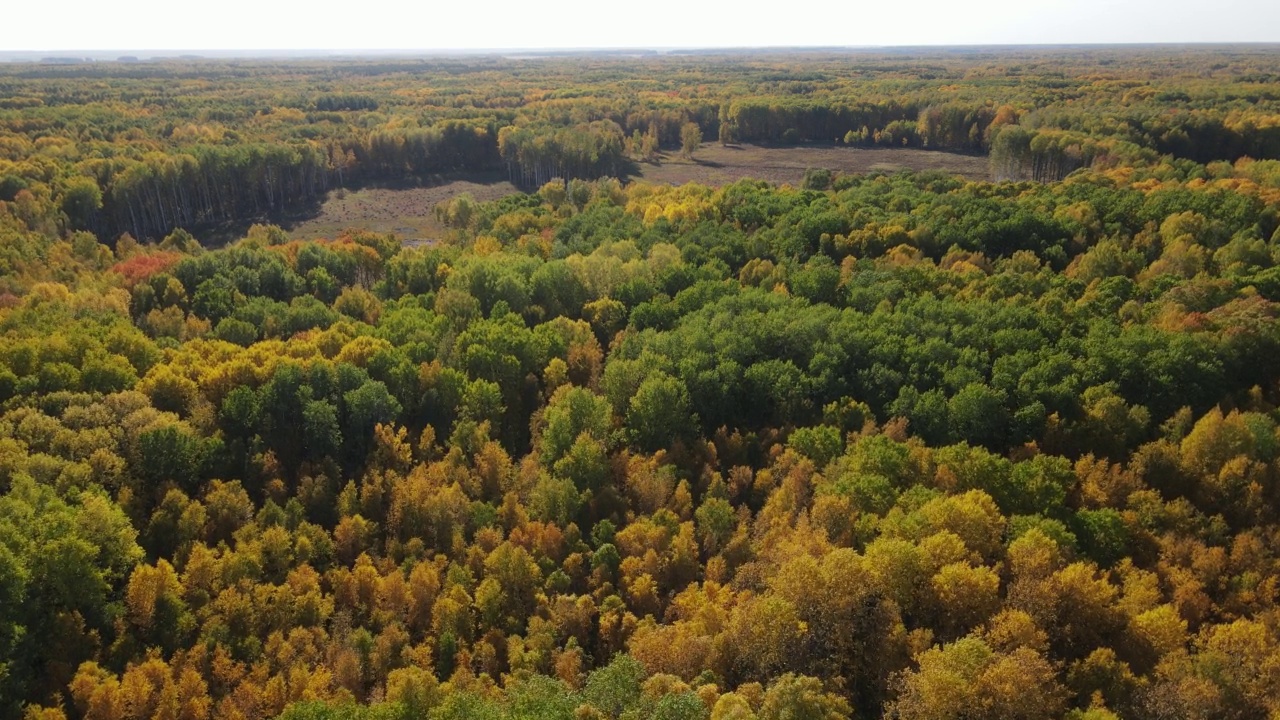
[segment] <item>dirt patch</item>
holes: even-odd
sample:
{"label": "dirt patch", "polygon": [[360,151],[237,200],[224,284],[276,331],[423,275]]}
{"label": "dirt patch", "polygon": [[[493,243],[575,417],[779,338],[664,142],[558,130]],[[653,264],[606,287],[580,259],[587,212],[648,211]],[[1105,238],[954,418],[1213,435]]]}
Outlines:
{"label": "dirt patch", "polygon": [[471,179],[456,179],[432,186],[412,188],[367,188],[356,190],[331,191],[315,216],[300,221],[289,228],[291,237],[299,239],[334,238],[347,229],[361,229],[384,233],[394,233],[408,243],[418,243],[434,240],[444,234],[445,228],[435,219],[433,211],[437,204],[468,192],[478,201],[492,201],[519,191],[515,186],[504,180],[485,177],[475,177]]}
{"label": "dirt patch", "polygon": [[[639,163],[640,175],[628,179],[658,183],[679,184],[691,182],[717,186],[752,177],[775,183],[799,185],[807,168],[823,168],[839,173],[856,173],[937,170],[979,180],[989,177],[986,157],[906,148],[799,147],[776,148],[747,145],[724,146],[707,143],[689,161],[673,153],[662,155],[658,163]],[[435,205],[467,192],[479,201],[491,201],[520,191],[497,174],[459,177],[426,187],[406,188],[369,188],[330,192],[318,211],[289,225],[290,234],[297,239],[333,238],[350,228],[394,233],[408,244],[428,244],[445,235],[445,230],[433,216]]]}
{"label": "dirt patch", "polygon": [[987,157],[909,148],[792,147],[778,148],[747,145],[722,146],[718,144],[707,144],[694,153],[692,161],[668,153],[656,164],[641,164],[641,178],[648,182],[678,184],[693,182],[709,185],[722,185],[746,178],[756,178],[780,184],[799,184],[808,168],[819,168],[841,173],[856,173],[937,170],[976,180],[988,179]]}

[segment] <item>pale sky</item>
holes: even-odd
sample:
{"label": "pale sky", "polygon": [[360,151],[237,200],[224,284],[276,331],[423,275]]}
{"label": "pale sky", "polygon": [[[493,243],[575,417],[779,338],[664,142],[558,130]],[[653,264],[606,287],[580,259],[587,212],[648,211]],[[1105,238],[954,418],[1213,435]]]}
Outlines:
{"label": "pale sky", "polygon": [[267,0],[214,0],[208,3],[167,0],[62,0],[54,4],[12,1],[0,15],[6,30],[0,34],[0,51],[144,49],[206,50],[211,49],[400,49],[404,50],[530,48],[836,46],[987,44],[1205,42],[1280,42],[1280,0],[931,0],[806,0],[711,2],[692,0],[643,0],[628,2],[601,0],[323,0],[284,3]]}

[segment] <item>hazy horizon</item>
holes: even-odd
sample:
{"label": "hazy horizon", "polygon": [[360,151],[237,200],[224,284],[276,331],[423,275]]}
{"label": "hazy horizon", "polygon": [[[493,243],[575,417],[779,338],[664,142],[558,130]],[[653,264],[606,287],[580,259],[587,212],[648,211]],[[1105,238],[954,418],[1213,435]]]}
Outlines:
{"label": "hazy horizon", "polygon": [[141,61],[176,59],[211,59],[341,58],[350,59],[395,57],[415,58],[500,55],[619,55],[638,54],[660,56],[664,55],[766,52],[791,53],[854,53],[865,52],[992,51],[1098,49],[1116,50],[1167,47],[1251,47],[1280,50],[1280,42],[1241,41],[1237,42],[1054,43],[947,43],[905,45],[845,45],[667,46],[593,46],[571,47],[531,46],[456,48],[219,48],[215,47],[171,48],[54,48],[23,50],[0,50],[0,61],[80,60],[109,61],[127,58]]}

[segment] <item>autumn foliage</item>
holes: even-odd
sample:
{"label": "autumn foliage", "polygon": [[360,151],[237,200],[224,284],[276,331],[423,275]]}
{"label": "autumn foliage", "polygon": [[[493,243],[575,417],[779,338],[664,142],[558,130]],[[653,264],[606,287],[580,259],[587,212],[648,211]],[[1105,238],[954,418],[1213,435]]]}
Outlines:
{"label": "autumn foliage", "polygon": [[[25,106],[0,113],[0,338],[0,717],[39,719],[575,718],[725,720],[1006,718],[1267,720],[1280,714],[1280,333],[1280,168],[1272,161],[1151,150],[1182,142],[1172,128],[1123,162],[1029,139],[1029,179],[971,182],[937,173],[810,174],[807,188],[743,181],[722,187],[625,185],[592,169],[489,204],[459,197],[439,210],[447,235],[411,248],[393,236],[352,229],[333,240],[297,241],[279,226],[259,224],[218,250],[152,217],[146,237],[105,243],[73,218],[94,193],[42,159],[65,142],[26,139],[45,111]],[[813,85],[788,101],[738,101],[706,115],[705,97],[660,94],[674,106],[609,121],[675,142],[689,117],[732,124],[740,137],[830,132],[841,116],[813,80],[773,80]],[[281,106],[236,119],[215,108],[163,135],[165,152],[255,126],[272,138],[357,113],[387,113],[388,124],[426,88],[345,93],[342,79],[305,109]],[[589,125],[573,93],[551,98],[511,80],[511,92],[441,93],[455,109],[515,102],[549,123],[497,134],[515,173],[563,170],[540,136],[559,111]],[[472,118],[442,137],[399,124],[363,144],[324,146],[326,172],[404,171],[399,148],[483,150],[490,128]],[[938,97],[893,105],[915,125],[891,129],[928,146],[989,146],[989,129],[1018,123],[1017,104],[965,109]],[[1158,88],[1072,73],[1125,111],[1193,101],[1148,95],[1177,85],[1197,99],[1207,86],[1172,71],[1205,60],[1173,54],[1151,70]],[[234,210],[311,192],[288,174],[227,196],[187,200]],[[1208,134],[1218,119],[1259,143],[1270,126],[1241,119],[1266,109],[1223,104],[1192,114]],[[596,136],[560,147],[589,165],[591,145],[624,137],[596,124]],[[183,198],[149,199],[146,213],[170,212]],[[107,87],[147,82],[105,70]],[[33,94],[47,79],[23,76],[12,84]],[[245,69],[265,85],[279,67]],[[1036,126],[1055,138],[1067,120]],[[550,76],[569,65],[534,65]],[[342,73],[382,72],[358,63]]]}

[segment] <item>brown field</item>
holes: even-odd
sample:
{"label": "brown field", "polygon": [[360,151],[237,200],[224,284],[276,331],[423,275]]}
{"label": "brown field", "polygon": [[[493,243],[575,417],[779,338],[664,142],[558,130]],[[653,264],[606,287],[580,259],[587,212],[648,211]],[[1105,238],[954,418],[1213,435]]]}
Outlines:
{"label": "brown field", "polygon": [[666,153],[657,165],[641,164],[641,178],[652,182],[678,184],[693,182],[709,185],[722,185],[744,178],[756,178],[780,184],[799,184],[808,168],[822,168],[843,173],[895,172],[902,170],[937,170],[960,175],[973,179],[985,179],[989,176],[986,157],[908,148],[789,147],[780,148],[745,145],[722,146],[718,144],[704,144],[694,155],[693,161],[682,159],[676,154]]}
{"label": "brown field", "polygon": [[[902,170],[939,170],[978,180],[988,177],[986,157],[904,148],[799,147],[775,148],[746,145],[726,147],[708,143],[696,152],[693,160],[686,160],[673,153],[665,153],[657,164],[639,163],[640,174],[628,180],[675,184],[691,182],[717,186],[745,178],[757,178],[776,183],[799,184],[808,168],[822,168],[844,173],[892,172]],[[291,235],[298,239],[333,238],[346,229],[364,229],[379,232],[393,232],[407,242],[431,241],[445,232],[433,215],[435,205],[466,192],[483,202],[517,192],[517,187],[495,175],[446,180],[431,186],[402,189],[374,188],[331,192],[316,214],[290,224]]]}
{"label": "brown field", "polygon": [[436,204],[467,192],[480,201],[495,200],[518,191],[515,186],[497,177],[473,177],[469,179],[455,179],[430,186],[403,189],[377,188],[331,191],[317,214],[294,223],[289,229],[292,237],[299,239],[334,238],[346,229],[361,229],[384,233],[391,232],[408,242],[438,238],[445,230],[432,214]]}

